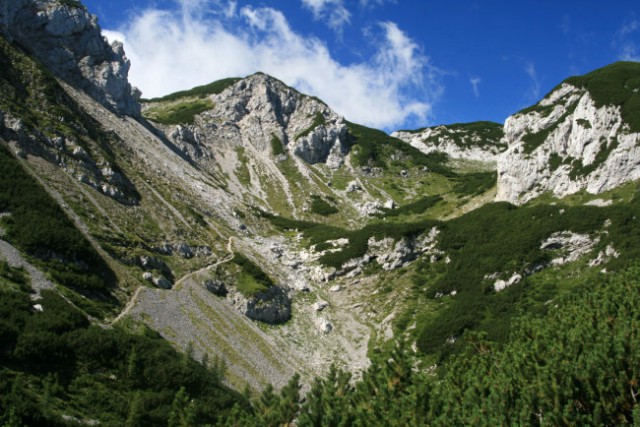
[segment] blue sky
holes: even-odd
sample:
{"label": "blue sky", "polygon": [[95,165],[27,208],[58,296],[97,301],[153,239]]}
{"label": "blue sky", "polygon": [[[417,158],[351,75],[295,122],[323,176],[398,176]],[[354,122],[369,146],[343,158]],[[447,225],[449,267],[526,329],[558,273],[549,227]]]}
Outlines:
{"label": "blue sky", "polygon": [[264,0],[256,1],[236,0],[83,0],[89,10],[99,16],[99,22],[108,37],[124,40],[126,53],[132,61],[131,80],[149,98],[232,76],[244,76],[261,70],[306,93],[320,97],[349,120],[390,131],[446,123],[488,120],[503,122],[508,115],[535,102],[566,77],[587,72],[618,60],[640,60],[640,2],[623,0],[603,2],[594,0],[571,1],[529,0],[514,1],[448,0]]}

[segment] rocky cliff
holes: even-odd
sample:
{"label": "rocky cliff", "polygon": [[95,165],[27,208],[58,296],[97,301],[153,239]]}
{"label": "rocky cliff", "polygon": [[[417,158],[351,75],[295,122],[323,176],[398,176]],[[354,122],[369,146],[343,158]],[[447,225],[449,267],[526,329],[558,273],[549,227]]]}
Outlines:
{"label": "rocky cliff", "polygon": [[[310,164],[323,163],[336,167],[340,165],[347,150],[346,142],[347,128],[343,119],[318,99],[303,95],[274,78],[261,73],[257,73],[239,81],[221,92],[210,96],[212,108],[199,115],[193,124],[179,125],[168,134],[173,141],[182,146],[187,141],[192,141],[195,149],[204,152],[216,151],[210,142],[222,139],[237,147],[250,145],[266,157],[293,154]],[[191,157],[199,157],[194,153],[188,153]]]}
{"label": "rocky cliff", "polygon": [[502,124],[491,122],[475,122],[461,124],[443,125],[425,128],[412,131],[394,131],[393,136],[406,142],[425,153],[440,152],[447,154],[450,158],[470,160],[485,162],[495,162],[499,154],[507,148],[503,140]]}
{"label": "rocky cliff", "polygon": [[85,91],[95,99],[117,113],[135,116],[139,115],[140,109],[138,102],[139,92],[129,84],[127,77],[130,64],[124,53],[122,44],[118,42],[109,45],[102,35],[95,16],[91,15],[78,1],[36,0],[6,0],[0,8],[0,32],[8,41],[17,43],[39,60],[58,77],[70,84]]}
{"label": "rocky cliff", "polygon": [[521,111],[506,120],[504,128],[504,140],[510,147],[498,157],[498,185],[497,200],[520,204],[546,193],[561,197],[581,191],[596,194],[612,189],[621,184],[640,178],[640,129],[638,115],[640,100],[640,63],[620,62],[598,70],[584,76],[567,79],[536,105]]}

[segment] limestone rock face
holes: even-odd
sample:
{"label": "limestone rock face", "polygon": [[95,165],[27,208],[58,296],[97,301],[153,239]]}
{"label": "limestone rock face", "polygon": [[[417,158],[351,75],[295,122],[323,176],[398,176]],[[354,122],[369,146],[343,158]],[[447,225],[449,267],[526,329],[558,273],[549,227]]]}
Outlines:
{"label": "limestone rock face", "polygon": [[451,158],[487,162],[496,162],[499,154],[507,148],[502,138],[503,134],[500,124],[489,122],[478,122],[474,123],[429,127],[418,131],[395,131],[392,136],[402,140],[425,153],[440,152],[446,154]]}
{"label": "limestone rock face", "polygon": [[53,0],[12,0],[5,2],[0,11],[0,33],[7,39],[18,43],[37,58],[58,77],[75,87],[82,89],[97,101],[120,114],[136,116],[140,115],[139,91],[130,85],[127,78],[130,64],[124,53],[122,44],[117,42],[110,46],[102,36],[96,17],[92,15],[81,5],[75,6]]}
{"label": "limestone rock face", "polygon": [[598,106],[587,89],[563,83],[536,106],[511,116],[505,121],[504,132],[508,149],[498,157],[498,183],[497,200],[518,204],[524,203],[546,192],[550,192],[557,197],[562,197],[584,190],[592,194],[598,194],[630,181],[640,178],[640,134],[631,132],[628,124],[623,121],[620,107],[611,105]]}
{"label": "limestone rock face", "polygon": [[186,126],[180,125],[167,133],[170,139],[190,157],[195,160],[210,148],[209,141],[239,147],[248,147],[260,153],[276,157],[283,156],[272,152],[274,143],[282,146],[284,154],[293,154],[310,164],[325,163],[334,169],[340,166],[347,151],[347,126],[343,119],[323,103],[315,98],[303,95],[279,81],[262,73],[258,73],[241,80],[217,95],[212,95],[213,109],[200,115],[194,124]]}

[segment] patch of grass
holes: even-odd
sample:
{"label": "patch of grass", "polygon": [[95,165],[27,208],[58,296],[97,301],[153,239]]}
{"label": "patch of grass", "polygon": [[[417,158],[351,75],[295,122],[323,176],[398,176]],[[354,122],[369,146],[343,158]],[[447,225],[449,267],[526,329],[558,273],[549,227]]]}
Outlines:
{"label": "patch of grass", "polygon": [[586,176],[594,171],[605,162],[613,150],[618,147],[619,143],[618,139],[614,137],[607,144],[606,140],[601,142],[600,149],[592,163],[588,165],[583,165],[581,159],[574,159],[571,164],[571,169],[569,175],[572,180],[575,180],[579,177]]}
{"label": "patch of grass", "polygon": [[591,122],[590,124],[589,120],[580,118],[576,120],[577,124],[585,128],[586,129],[591,129],[592,127]]}
{"label": "patch of grass", "polygon": [[537,148],[543,144],[546,140],[551,132],[556,127],[552,126],[551,127],[544,129],[534,133],[529,133],[525,134],[522,138],[524,151],[526,154],[530,154]]}
{"label": "patch of grass", "polygon": [[425,154],[408,144],[381,131],[352,123],[348,122],[348,126],[351,138],[352,152],[352,159],[355,164],[361,166],[369,165],[381,167],[387,169],[395,162],[391,159],[396,157],[395,163],[404,168],[409,168],[413,166],[426,166],[429,171],[449,177],[453,177],[457,175],[446,165],[448,158],[445,153],[435,152]]}
{"label": "patch of grass", "polygon": [[283,154],[284,154],[284,149],[282,141],[274,134],[273,135],[272,133],[270,142],[272,150],[273,155],[276,156]]}
{"label": "patch of grass", "polygon": [[552,172],[556,170],[564,163],[564,159],[558,154],[554,152],[552,152],[549,159],[549,167]]}
{"label": "patch of grass", "polygon": [[[550,115],[553,111],[555,107],[553,104],[547,105],[541,105],[538,103],[528,107],[521,110],[516,114],[527,114],[533,112],[538,112],[542,117],[546,117]],[[554,91],[559,88],[559,84],[557,87],[553,89],[550,93]]]}
{"label": "patch of grass", "polygon": [[251,176],[248,165],[248,160],[245,154],[245,148],[241,146],[236,148],[236,150],[238,161],[235,172],[236,176],[242,185],[247,186],[251,185]]}
{"label": "patch of grass", "polygon": [[576,102],[568,106],[564,114],[560,117],[547,128],[534,133],[528,133],[522,137],[524,153],[526,154],[530,154],[545,142],[548,137],[566,118],[574,112],[577,106],[577,102]]}
{"label": "patch of grass", "polygon": [[208,99],[195,99],[168,105],[162,105],[150,108],[145,111],[145,117],[155,122],[167,125],[187,124],[191,124],[195,121],[195,116],[213,108],[213,102]]}
{"label": "patch of grass", "polygon": [[428,128],[424,128],[403,132],[416,133],[420,133],[428,129],[442,129],[442,132],[425,140],[426,143],[432,143],[438,146],[441,138],[446,137],[452,140],[454,144],[460,147],[475,146],[485,147],[494,146],[506,148],[506,144],[500,141],[504,135],[503,125],[499,123],[487,121],[477,121],[479,122],[461,123],[457,123],[446,125],[441,125]]}
{"label": "patch of grass", "polygon": [[242,79],[238,78],[227,78],[206,85],[198,86],[188,90],[176,92],[162,97],[142,100],[144,102],[161,102],[176,101],[185,98],[196,97],[203,98],[210,95],[218,94]]}
{"label": "patch of grass", "polygon": [[440,196],[426,196],[411,203],[402,206],[395,209],[385,209],[383,213],[377,216],[384,217],[396,217],[401,215],[422,214],[439,202],[444,199]]}
{"label": "patch of grass", "polygon": [[311,198],[312,202],[311,203],[311,211],[316,214],[324,216],[334,215],[340,211],[335,207],[326,201],[321,197],[317,195],[312,195]]}
{"label": "patch of grass", "polygon": [[240,253],[234,253],[234,258],[230,261],[242,268],[242,272],[238,278],[236,284],[238,291],[247,297],[251,297],[258,293],[266,290],[274,284],[272,280],[262,269],[249,259]]}
{"label": "patch of grass", "polygon": [[461,175],[460,175],[453,189],[455,193],[467,196],[473,196],[480,195],[494,186],[497,180],[497,172],[477,172]]}
{"label": "patch of grass", "polygon": [[[20,289],[24,291],[28,291],[30,287],[28,283],[29,281],[27,272],[22,268],[15,268],[10,266],[6,260],[0,260],[0,284],[4,285],[8,284],[17,285],[18,289]],[[2,288],[0,285],[0,291]]]}
{"label": "patch of grass", "polygon": [[7,240],[28,254],[35,257],[45,264],[49,272],[55,280],[64,285],[85,292],[107,292],[115,283],[116,278],[113,272],[58,205],[40,185],[25,171],[17,160],[11,155],[6,147],[0,145],[0,212],[12,212],[2,220]]}
{"label": "patch of grass", "polygon": [[304,137],[308,136],[314,129],[321,125],[322,125],[326,124],[326,120],[324,116],[319,112],[317,112],[314,117],[312,124],[306,129],[297,134],[294,139],[297,140]]}

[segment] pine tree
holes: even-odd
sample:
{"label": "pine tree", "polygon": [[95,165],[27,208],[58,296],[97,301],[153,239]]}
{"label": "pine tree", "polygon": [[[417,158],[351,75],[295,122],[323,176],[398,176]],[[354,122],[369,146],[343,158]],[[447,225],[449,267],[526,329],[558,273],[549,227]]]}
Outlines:
{"label": "pine tree", "polygon": [[144,420],[144,416],[145,412],[144,403],[140,391],[136,392],[132,401],[129,408],[129,413],[125,425],[127,427],[139,427],[145,425]]}
{"label": "pine tree", "polygon": [[127,370],[126,375],[128,380],[132,387],[141,387],[143,383],[143,372],[144,370],[142,361],[138,354],[137,348],[134,346],[130,352],[127,364]]}
{"label": "pine tree", "polygon": [[168,423],[169,427],[189,427],[195,425],[195,404],[189,397],[184,387],[181,387],[177,393],[172,404],[172,408],[169,417]]}

